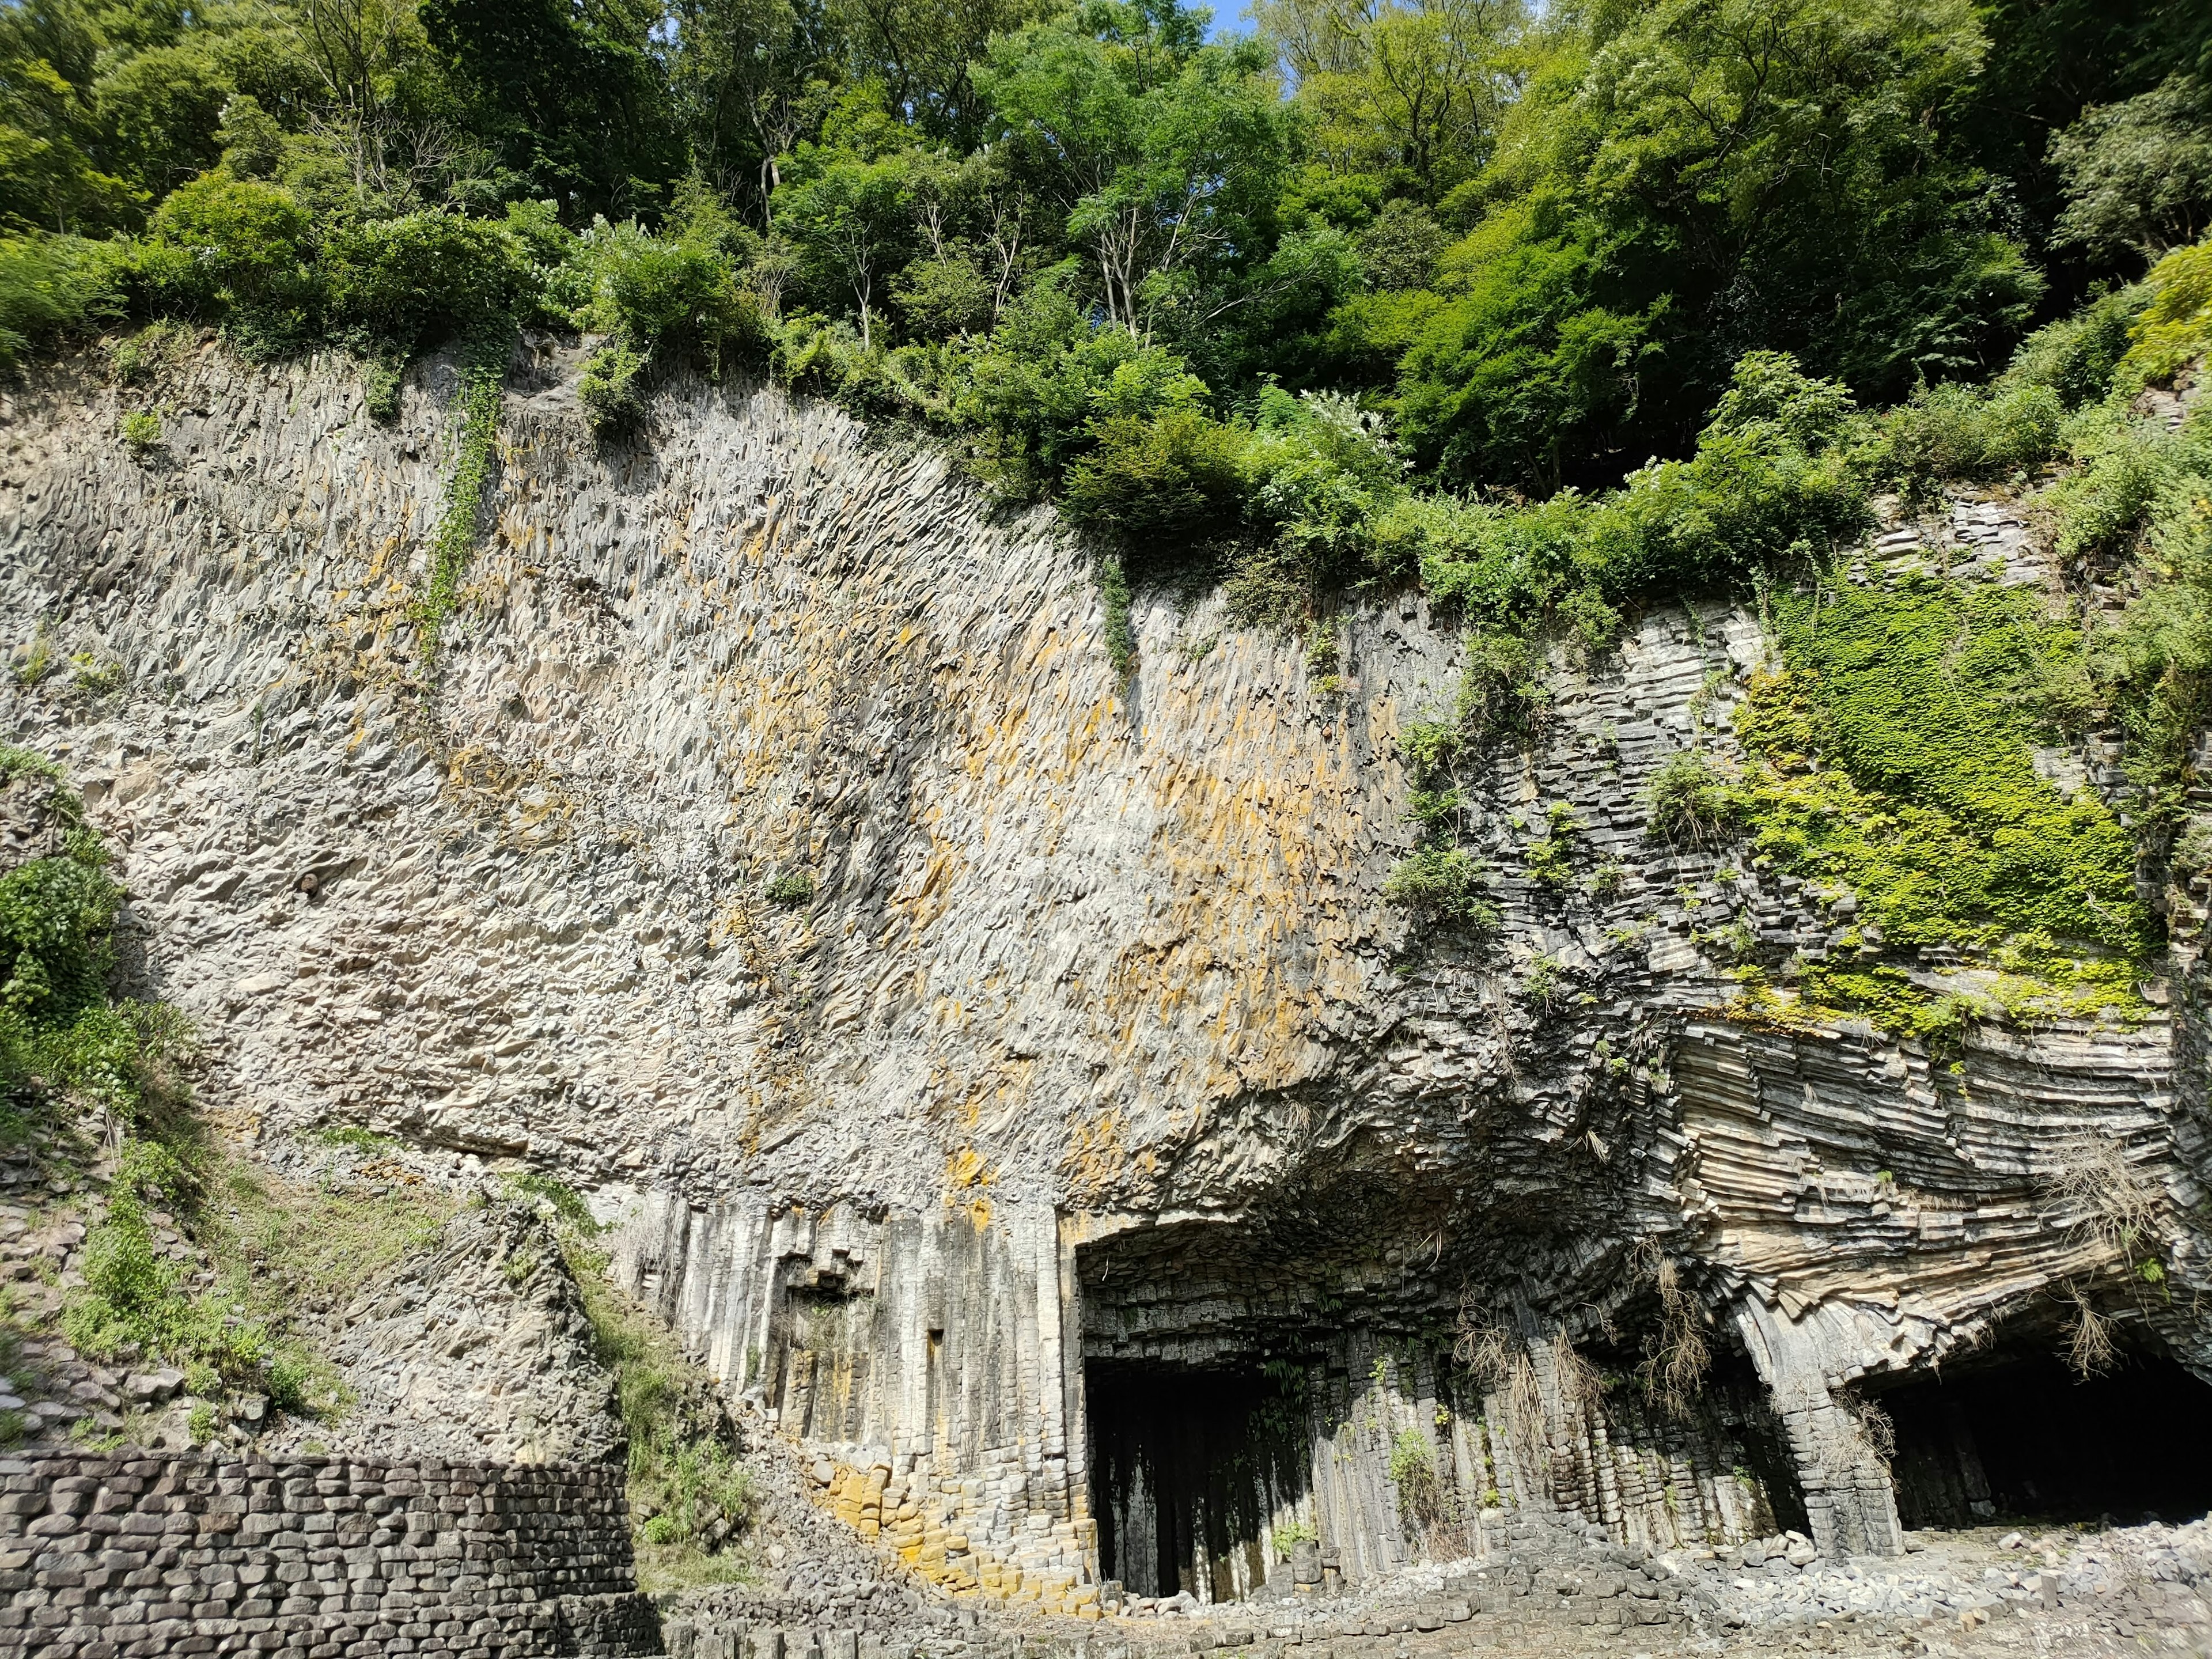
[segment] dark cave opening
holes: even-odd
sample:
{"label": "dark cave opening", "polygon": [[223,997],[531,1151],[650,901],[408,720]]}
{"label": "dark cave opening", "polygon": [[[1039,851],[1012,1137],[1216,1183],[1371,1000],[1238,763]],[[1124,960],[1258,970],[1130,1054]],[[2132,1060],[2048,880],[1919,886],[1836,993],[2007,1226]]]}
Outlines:
{"label": "dark cave opening", "polygon": [[1102,1575],[1137,1595],[1167,1596],[1186,1590],[1203,1602],[1238,1600],[1265,1582],[1272,1570],[1271,1534],[1276,1516],[1304,1497],[1310,1482],[1308,1425],[1299,1401],[1254,1365],[1199,1367],[1093,1359],[1085,1368],[1091,1477]]}
{"label": "dark cave opening", "polygon": [[2106,1374],[2081,1380],[2053,1352],[2013,1352],[1881,1390],[1875,1397],[1893,1425],[1895,1451],[1891,1465],[1901,1522],[1909,1528],[1968,1527],[2001,1517],[2061,1522],[2093,1521],[2106,1515],[2130,1525],[2152,1513],[2168,1522],[2203,1516],[2212,1509],[2212,1389],[2168,1358],[2124,1354]]}

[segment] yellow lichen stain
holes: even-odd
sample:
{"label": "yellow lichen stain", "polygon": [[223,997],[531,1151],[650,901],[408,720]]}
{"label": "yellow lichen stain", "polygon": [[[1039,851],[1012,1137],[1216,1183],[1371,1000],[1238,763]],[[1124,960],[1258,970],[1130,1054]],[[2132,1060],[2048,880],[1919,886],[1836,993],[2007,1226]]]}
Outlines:
{"label": "yellow lichen stain", "polygon": [[1080,1203],[1102,1199],[1126,1169],[1129,1157],[1121,1135],[1125,1115],[1120,1108],[1112,1108],[1090,1121],[1078,1119],[1073,1127],[1068,1149],[1058,1167],[1071,1201]]}
{"label": "yellow lichen stain", "polygon": [[482,744],[468,744],[452,752],[442,793],[459,809],[496,823],[498,837],[503,843],[527,849],[563,840],[570,832],[580,805],[556,773],[535,760],[514,762],[498,756]]}
{"label": "yellow lichen stain", "polygon": [[988,1191],[997,1182],[997,1172],[974,1147],[960,1147],[948,1154],[945,1170],[945,1204],[948,1209],[963,1215],[979,1234],[988,1226],[994,1212]]}

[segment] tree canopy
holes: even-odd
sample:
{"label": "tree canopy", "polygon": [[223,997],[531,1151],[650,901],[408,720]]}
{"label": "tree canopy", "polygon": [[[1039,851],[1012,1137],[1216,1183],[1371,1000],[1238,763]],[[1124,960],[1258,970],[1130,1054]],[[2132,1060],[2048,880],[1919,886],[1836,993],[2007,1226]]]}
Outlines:
{"label": "tree canopy", "polygon": [[[1180,0],[9,0],[0,18],[0,356],[131,311],[195,317],[264,354],[332,339],[385,366],[491,321],[606,333],[590,404],[615,422],[659,365],[745,361],[947,437],[995,489],[1052,495],[1137,557],[1242,548],[1253,595],[1338,574],[1462,567],[1497,505],[1601,491],[1780,453],[1720,418],[1750,364],[1779,364],[1872,408],[1995,374],[2033,330],[2212,229],[2212,21],[2183,0],[1254,0],[1249,34],[1224,33]],[[1553,595],[1597,611],[1620,601],[1617,582],[1577,578]]]}

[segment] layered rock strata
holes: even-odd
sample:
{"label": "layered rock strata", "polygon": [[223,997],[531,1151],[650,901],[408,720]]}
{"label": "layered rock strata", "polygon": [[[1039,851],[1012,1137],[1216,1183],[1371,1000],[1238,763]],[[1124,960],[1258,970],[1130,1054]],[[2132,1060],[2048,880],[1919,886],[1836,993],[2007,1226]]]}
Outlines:
{"label": "layered rock strata", "polygon": [[[2198,1366],[2200,1079],[2185,1020],[1973,1034],[1943,1056],[1850,1024],[1765,1024],[1735,1010],[1717,918],[1774,949],[1846,949],[1832,900],[1725,847],[1672,850],[1648,836],[1648,781],[1691,742],[1726,757],[1731,708],[1770,649],[1754,613],[1711,601],[1650,611],[1601,665],[1556,660],[1541,730],[1491,752],[1468,795],[1469,844],[1498,867],[1494,939],[1423,935],[1381,893],[1412,840],[1397,733],[1451,705],[1460,644],[1410,593],[1337,618],[1340,674],[1311,681],[1292,643],[1234,627],[1213,595],[1140,594],[1137,672],[1115,674],[1086,559],[1043,514],[996,511],[941,460],[763,386],[670,387],[637,445],[597,447],[575,416],[567,354],[532,347],[510,374],[492,507],[457,611],[428,653],[418,610],[451,438],[449,368],[428,366],[391,430],[369,422],[343,364],[244,368],[211,347],[165,387],[167,450],[142,462],[113,437],[112,394],[61,374],[9,406],[0,605],[24,647],[121,669],[0,689],[15,737],[63,757],[123,855],[142,983],[191,1011],[216,1046],[215,1102],[267,1138],[342,1120],[483,1160],[527,1160],[592,1188],[623,1273],[727,1382],[822,1452],[824,1500],[940,1583],[1080,1612],[1128,1558],[1100,1528],[1170,1540],[1149,1570],[1212,1600],[1280,1577],[1277,1534],[1317,1532],[1352,1577],[1432,1547],[1493,1548],[1514,1509],[1565,1512],[1638,1544],[1729,1540],[1796,1518],[1824,1552],[1898,1547],[1894,1491],[1861,1396],[1999,1336],[2050,1347],[2057,1301],[2125,1275],[2063,1195],[2061,1164],[2095,1144],[2154,1199],[2174,1294],[2128,1312],[2141,1342]],[[1269,1482],[1162,1481],[1157,1446],[1109,1479],[1091,1457],[1102,1417],[1134,1423],[1143,1388],[1234,1377]],[[1967,502],[1869,548],[1858,579],[1929,567],[2027,586],[2057,579],[2033,533],[2001,503]],[[1713,1386],[1672,1412],[1597,1385],[1666,1341],[1662,1278],[1696,1307]],[[1528,845],[1550,822],[1576,824],[1565,884],[1530,872]],[[1451,1358],[1461,1312],[1495,1364]]]}

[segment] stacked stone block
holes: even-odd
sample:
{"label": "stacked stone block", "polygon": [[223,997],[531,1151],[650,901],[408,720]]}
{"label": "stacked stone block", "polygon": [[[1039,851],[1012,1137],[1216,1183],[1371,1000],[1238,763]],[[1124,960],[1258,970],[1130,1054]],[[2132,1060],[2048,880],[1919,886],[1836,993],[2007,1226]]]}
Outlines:
{"label": "stacked stone block", "polygon": [[0,1659],[133,1659],[158,1655],[424,1656],[424,1659],[535,1659],[538,1655],[649,1655],[659,1650],[655,1617],[635,1588],[621,1466],[386,1462],[323,1456],[280,1462],[216,1455],[64,1453],[0,1457]]}

